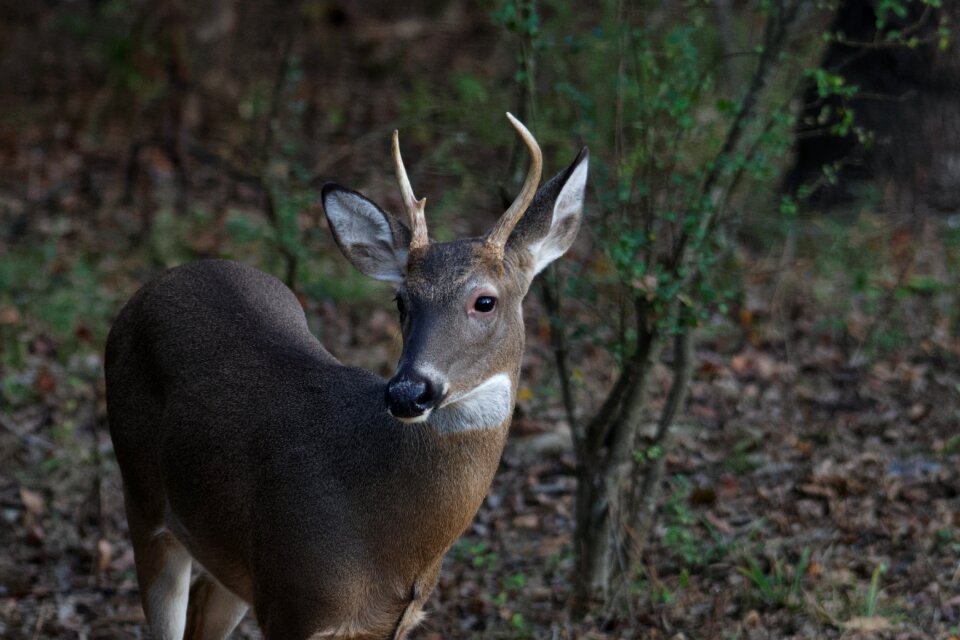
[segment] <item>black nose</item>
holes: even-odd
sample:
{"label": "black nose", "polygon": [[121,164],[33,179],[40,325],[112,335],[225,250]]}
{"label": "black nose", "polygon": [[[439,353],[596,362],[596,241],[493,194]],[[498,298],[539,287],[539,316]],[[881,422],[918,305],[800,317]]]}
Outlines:
{"label": "black nose", "polygon": [[393,416],[400,418],[415,418],[435,407],[440,398],[440,389],[438,385],[427,378],[415,372],[401,371],[387,385],[385,395],[387,408]]}

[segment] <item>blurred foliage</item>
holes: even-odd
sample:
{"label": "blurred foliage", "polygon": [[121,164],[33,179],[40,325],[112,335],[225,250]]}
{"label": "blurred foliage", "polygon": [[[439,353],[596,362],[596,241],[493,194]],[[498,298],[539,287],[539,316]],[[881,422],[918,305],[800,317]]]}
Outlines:
{"label": "blurred foliage", "polygon": [[25,249],[0,261],[0,307],[6,310],[5,320],[0,326],[0,335],[3,339],[2,353],[5,364],[16,367],[23,365],[29,346],[21,341],[24,325],[30,329],[29,335],[47,333],[62,346],[56,352],[62,362],[81,345],[102,344],[118,301],[118,294],[105,285],[106,278],[99,260],[85,253],[67,259],[59,255],[56,241],[50,240],[38,246]]}
{"label": "blurred foliage", "polygon": [[[822,184],[838,181],[838,165],[825,164],[816,180],[775,196],[795,140],[799,107],[795,99],[807,81],[824,104],[822,118],[829,134],[866,148],[874,143],[873,133],[859,124],[850,101],[862,94],[839,70],[818,66],[824,43],[843,35],[822,30],[829,6],[802,2],[754,2],[736,15],[743,27],[732,42],[730,28],[723,32],[716,12],[730,10],[704,2],[686,2],[670,11],[658,3],[608,1],[587,16],[561,1],[502,0],[491,19],[515,36],[519,52],[514,79],[527,120],[547,143],[571,134],[582,137],[591,147],[591,183],[595,199],[589,227],[601,255],[578,263],[556,291],[548,279],[545,298],[554,302],[561,291],[591,312],[562,315],[578,319],[565,325],[555,302],[553,330],[601,345],[621,369],[614,383],[603,389],[603,400],[580,403],[569,390],[563,395],[578,457],[578,502],[605,505],[603,512],[581,506],[578,518],[580,599],[620,600],[624,584],[652,526],[646,505],[657,501],[670,441],[670,428],[689,384],[689,334],[700,324],[728,311],[727,302],[740,298],[739,268],[729,260],[739,225],[761,218],[789,239],[804,201]],[[902,253],[840,251],[854,308],[869,318],[890,316],[892,300],[942,291],[939,279],[901,273],[889,287],[883,269],[904,262]],[[677,335],[672,386],[659,416],[655,435],[640,437],[649,373],[669,338]],[[922,43],[909,17],[911,6],[938,7],[939,2],[881,2],[876,9],[879,41],[862,46],[917,47]],[[797,584],[785,585],[780,574],[764,575],[755,562],[745,572],[768,600],[795,601]],[[907,339],[897,324],[873,320],[863,326],[859,343],[897,349]],[[570,348],[563,337],[553,339],[560,376],[570,389],[577,387],[566,362]],[[748,59],[743,86],[723,81],[734,55]],[[926,45],[944,47],[948,33],[944,16]],[[674,544],[683,548],[685,527],[673,527]],[[824,36],[802,39],[798,34],[812,32]]]}
{"label": "blurred foliage", "polygon": [[[794,40],[779,52],[759,107],[747,113],[742,102],[750,88],[724,82],[733,59],[742,72],[762,63],[764,46],[756,31],[774,5],[759,1],[737,15],[736,43],[720,30],[713,2],[689,2],[669,11],[654,3],[607,1],[587,16],[562,0],[503,0],[491,14],[492,20],[514,35],[520,50],[514,82],[527,101],[528,118],[547,146],[575,135],[591,147],[591,185],[595,200],[588,209],[592,233],[603,256],[560,267],[570,273],[562,289],[589,310],[585,325],[566,327],[574,337],[588,337],[610,351],[619,363],[638,346],[633,302],[645,298],[650,319],[667,335],[679,329],[677,322],[701,323],[740,298],[739,266],[728,257],[733,244],[728,230],[748,226],[744,234],[775,247],[797,231],[801,206],[820,185],[838,181],[840,164],[825,164],[816,180],[778,195],[778,181],[788,166],[797,128],[798,106],[794,98],[805,81],[812,84],[824,105],[821,119],[836,138],[852,137],[864,149],[875,144],[874,133],[858,123],[850,99],[861,96],[860,89],[837,70],[816,66],[824,44],[845,36],[825,29],[822,39]],[[882,249],[865,254],[857,248],[858,231],[840,220],[822,219],[836,241],[804,247],[805,255],[816,255],[816,268],[846,275],[822,280],[839,288],[831,300],[848,308],[864,300],[863,313],[874,313],[879,291],[869,286],[894,266]],[[892,47],[949,46],[949,16],[940,12],[934,28],[918,35],[925,18],[909,21],[913,8],[940,8],[938,0],[892,0],[875,6],[879,42],[862,45]],[[895,291],[901,298],[943,291],[950,284],[923,276],[913,276]],[[724,148],[733,126],[744,130],[735,148]],[[814,14],[830,8],[801,5],[798,13]],[[845,252],[846,265],[837,265],[832,248]],[[898,346],[882,339],[881,348]]]}
{"label": "blurred foliage", "polygon": [[[147,157],[132,157],[141,168],[132,203],[118,201],[101,181],[82,214],[53,210],[52,229],[114,219],[102,232],[124,235],[77,251],[74,239],[11,246],[3,263],[1,301],[72,347],[88,344],[71,336],[82,326],[92,330],[91,345],[101,344],[112,312],[138,281],[162,267],[213,254],[250,261],[288,280],[313,299],[368,301],[385,297],[384,288],[359,277],[333,250],[316,203],[316,188],[335,166],[356,185],[371,184],[389,209],[391,194],[385,141],[393,125],[401,129],[418,193],[429,196],[431,229],[438,240],[481,231],[494,217],[520,166],[483,170],[517,144],[501,113],[517,106],[544,146],[548,164],[572,156],[571,137],[589,144],[592,154],[588,223],[580,259],[560,266],[560,291],[580,304],[573,316],[554,324],[575,342],[599,344],[621,366],[638,342],[636,301],[643,301],[650,321],[665,336],[723,315],[743,298],[735,229],[770,252],[799,231],[802,254],[814,256],[818,301],[829,310],[825,324],[847,333],[851,314],[876,315],[889,302],[950,298],[958,288],[956,267],[942,275],[903,269],[862,225],[837,216],[819,217],[811,228],[801,211],[813,184],[778,196],[777,183],[795,136],[797,83],[808,80],[820,98],[836,98],[823,116],[834,134],[875,145],[872,133],[858,125],[855,110],[844,104],[860,89],[837,70],[815,66],[821,46],[846,37],[832,30],[784,50],[763,106],[743,123],[744,141],[736,151],[723,148],[748,87],[730,84],[730,75],[749,73],[764,53],[757,36],[773,3],[757,2],[736,9],[732,31],[721,32],[714,3],[691,1],[666,9],[661,3],[604,1],[586,13],[566,0],[495,0],[478,6],[489,27],[512,35],[505,45],[485,43],[495,64],[459,63],[446,74],[426,74],[415,64],[390,65],[391,60],[416,55],[416,41],[366,40],[339,26],[336,3],[297,2],[269,16],[281,28],[296,24],[290,43],[249,38],[251,23],[262,33],[266,13],[232,14],[234,35],[200,36],[218,9],[130,0],[64,3],[48,14],[59,48],[49,54],[67,77],[77,72],[97,97],[80,107],[69,102],[64,124],[85,146],[123,157],[111,130],[118,120],[129,121],[135,144],[158,145]],[[940,8],[936,0],[886,0],[875,7],[882,45],[947,47],[951,30],[944,13],[922,38],[902,22],[914,7]],[[377,88],[366,103],[394,101],[378,116],[337,85],[338,74],[366,73]],[[125,250],[131,277],[120,292],[110,288],[102,261]],[[894,348],[914,337],[891,326],[862,334],[873,348]],[[192,201],[181,207],[168,192],[184,188],[170,177],[179,161],[190,169]],[[237,189],[237,180],[256,195],[209,196],[216,189]],[[960,241],[947,236],[947,263],[956,266]],[[360,150],[381,149],[378,161],[357,160]],[[24,274],[51,271],[41,284],[27,283]],[[821,180],[839,180],[839,167],[826,165]],[[21,352],[4,328],[5,354]],[[951,326],[960,328],[960,312],[950,306]],[[150,218],[139,235],[130,220]],[[53,111],[36,110],[38,123]],[[692,259],[678,259],[681,244]],[[324,50],[322,34],[335,42]]]}
{"label": "blurred foliage", "polygon": [[[597,202],[590,227],[604,256],[583,264],[584,269],[566,281],[569,294],[593,307],[592,322],[601,317],[615,322],[605,328],[594,323],[590,333],[620,360],[635,349],[637,336],[630,318],[633,300],[645,299],[650,305],[650,318],[670,334],[678,321],[676,302],[697,310],[684,318],[705,317],[728,300],[736,287],[727,270],[717,268],[729,241],[723,233],[712,233],[712,219],[740,193],[759,194],[779,176],[791,141],[794,118],[787,107],[790,85],[777,89],[768,106],[744,124],[750,142],[741,149],[725,150],[726,135],[736,117],[743,87],[729,92],[716,81],[727,55],[711,17],[714,8],[708,3],[688,2],[683,9],[656,15],[659,10],[637,2],[628,22],[620,14],[623,3],[607,2],[588,18],[563,2],[543,2],[540,10],[552,14],[548,21],[532,10],[534,3],[504,2],[494,14],[494,19],[527,40],[536,57],[538,106],[532,117],[536,132],[549,143],[572,134],[585,140],[591,148],[591,182]],[[521,58],[516,83],[529,82],[525,70],[533,65]],[[687,244],[694,261],[687,265],[678,255],[679,244]],[[750,198],[749,206],[776,207],[773,196],[766,200]],[[708,181],[722,196],[703,191]]]}

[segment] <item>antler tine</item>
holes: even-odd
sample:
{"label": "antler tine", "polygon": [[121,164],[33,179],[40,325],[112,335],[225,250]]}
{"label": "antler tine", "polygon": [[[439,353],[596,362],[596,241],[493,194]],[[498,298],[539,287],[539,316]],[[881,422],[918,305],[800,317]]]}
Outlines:
{"label": "antler tine", "polygon": [[508,111],[506,116],[525,144],[531,157],[531,163],[525,181],[519,194],[488,235],[486,242],[494,248],[497,254],[501,255],[511,233],[527,209],[534,197],[541,178],[542,170],[542,152],[534,137],[524,125]]}
{"label": "antler tine", "polygon": [[398,131],[394,130],[392,140],[392,152],[397,180],[401,191],[404,208],[410,220],[412,234],[409,249],[413,250],[426,248],[429,242],[425,217],[425,210],[426,198],[417,200],[414,194],[405,169],[400,152]]}

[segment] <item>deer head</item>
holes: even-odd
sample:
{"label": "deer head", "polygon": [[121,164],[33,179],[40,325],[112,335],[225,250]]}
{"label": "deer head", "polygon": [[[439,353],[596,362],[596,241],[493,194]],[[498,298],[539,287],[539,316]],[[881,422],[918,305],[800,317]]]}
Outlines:
{"label": "deer head", "polygon": [[517,198],[484,236],[436,244],[429,239],[424,211],[426,199],[415,199],[400,153],[397,131],[393,135],[393,157],[408,224],[387,213],[361,194],[332,183],[322,187],[322,203],[336,242],[347,259],[367,276],[395,284],[403,338],[403,349],[395,374],[386,387],[386,407],[393,416],[406,423],[426,421],[445,432],[505,425],[512,411],[524,341],[524,329],[521,304],[533,277],[570,247],[580,226],[588,164],[588,150],[582,149],[571,165],[538,189],[542,170],[542,154],[535,139],[521,122],[508,113],[507,117],[527,147],[532,160],[524,184]]}

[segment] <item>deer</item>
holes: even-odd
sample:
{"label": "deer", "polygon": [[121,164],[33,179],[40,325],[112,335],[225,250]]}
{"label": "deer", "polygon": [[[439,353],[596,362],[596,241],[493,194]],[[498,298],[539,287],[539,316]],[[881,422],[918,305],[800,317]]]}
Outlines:
{"label": "deer", "polygon": [[567,251],[580,228],[589,156],[585,146],[567,168],[539,187],[543,162],[540,147],[528,129],[510,113],[506,115],[530,154],[529,168],[518,196],[484,236],[435,243],[428,237],[424,200],[415,197],[400,154],[397,131],[393,132],[392,155],[407,222],[387,212],[359,193],[330,182],[321,188],[321,204],[337,247],[359,272],[395,286],[403,348],[391,379],[341,363],[312,335],[298,297],[277,279],[250,266],[224,260],[205,260],[171,268],[141,287],[118,313],[106,343],[105,370],[108,423],[123,483],[124,502],[143,610],[154,639],[225,639],[251,608],[266,640],[402,640],[420,622],[446,553],[471,523],[489,489],[503,451],[515,405],[525,341],[522,302],[536,274]]}

